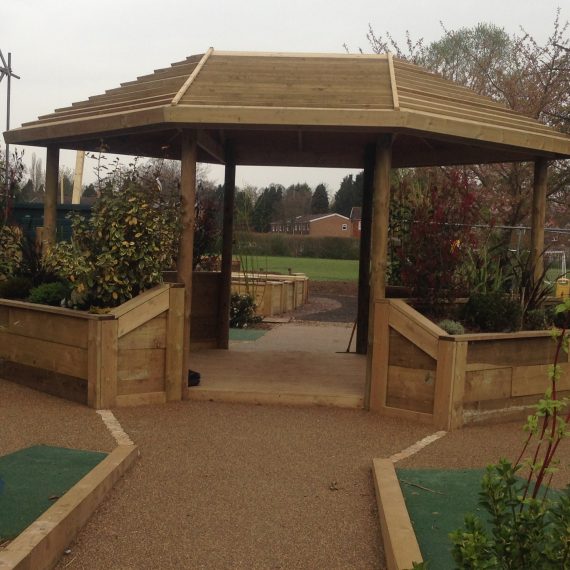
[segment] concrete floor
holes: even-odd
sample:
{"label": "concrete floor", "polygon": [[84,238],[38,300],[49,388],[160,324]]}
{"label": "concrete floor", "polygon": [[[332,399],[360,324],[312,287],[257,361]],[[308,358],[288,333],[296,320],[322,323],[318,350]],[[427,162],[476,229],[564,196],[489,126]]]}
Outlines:
{"label": "concrete floor", "polygon": [[366,357],[346,352],[352,329],[351,325],[335,324],[290,324],[276,326],[256,341],[235,341],[230,343],[230,350],[202,350],[191,354],[191,369],[201,372],[201,386],[189,388],[190,399],[201,400],[308,405],[324,405],[354,408],[362,408],[365,382]]}

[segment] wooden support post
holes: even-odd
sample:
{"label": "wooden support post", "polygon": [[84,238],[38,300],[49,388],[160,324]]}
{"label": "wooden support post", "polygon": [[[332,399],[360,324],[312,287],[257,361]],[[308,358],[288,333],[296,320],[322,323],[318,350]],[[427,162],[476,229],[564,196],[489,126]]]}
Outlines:
{"label": "wooden support post", "polygon": [[182,395],[182,388],[187,380],[186,371],[183,367],[183,348],[182,343],[183,339],[184,319],[184,290],[178,286],[171,286],[169,290],[169,308],[167,318],[167,342],[165,360],[165,389],[167,401],[176,401],[181,399]]}
{"label": "wooden support post", "polygon": [[47,245],[56,243],[57,196],[59,165],[59,148],[55,146],[47,146],[46,173],[46,178],[44,204],[44,219],[43,224],[44,228],[43,239],[43,243],[44,249]]}
{"label": "wooden support post", "polygon": [[363,195],[361,211],[361,222],[359,268],[357,322],[357,329],[356,352],[360,354],[366,354],[368,343],[368,327],[370,300],[370,263],[372,207],[374,175],[375,155],[375,145],[369,144],[365,148],[363,183]]}
{"label": "wooden support post", "polygon": [[544,261],[543,257],[544,249],[544,234],[548,165],[547,159],[539,158],[535,161],[534,168],[534,178],[531,223],[531,262],[534,269],[534,279],[535,283],[539,280],[542,274],[544,266]]}
{"label": "wooden support post", "polygon": [[235,187],[235,177],[236,169],[233,150],[230,143],[227,143],[225,153],[225,171],[224,194],[223,225],[222,250],[221,263],[221,281],[220,286],[218,332],[218,348],[225,349],[229,348],[229,328],[230,308],[232,261],[232,250],[234,219]]}
{"label": "wooden support post", "polygon": [[[190,334],[193,264],[193,253],[195,217],[196,183],[196,170],[197,150],[196,131],[185,130],[182,134],[181,147],[181,186],[180,190],[181,198],[181,236],[177,266],[177,280],[185,286],[184,300],[184,324],[183,347],[183,378],[185,379],[189,366]],[[182,397],[185,398],[186,388],[186,381],[182,382]]]}
{"label": "wooden support post", "polygon": [[392,156],[392,136],[390,135],[377,140],[375,159],[373,193],[373,204],[371,228],[371,259],[370,292],[368,335],[367,368],[364,401],[364,409],[370,409],[370,402],[372,379],[372,364],[375,360],[373,356],[374,347],[378,346],[378,338],[375,343],[374,309],[375,301],[385,298],[386,275],[387,265],[390,187],[390,179]]}
{"label": "wooden support post", "polygon": [[72,204],[80,204],[82,192],[82,187],[84,164],[85,155],[85,151],[76,151],[76,160],[74,180],[73,186],[72,197]]}

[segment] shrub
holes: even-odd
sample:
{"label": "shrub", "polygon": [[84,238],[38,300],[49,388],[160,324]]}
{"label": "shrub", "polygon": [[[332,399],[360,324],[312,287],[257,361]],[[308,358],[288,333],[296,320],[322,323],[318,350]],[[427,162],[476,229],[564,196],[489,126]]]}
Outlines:
{"label": "shrub", "polygon": [[[402,227],[400,243],[395,252],[400,261],[399,270],[402,284],[413,289],[414,295],[436,307],[442,300],[453,298],[460,283],[458,270],[462,264],[467,252],[474,247],[476,241],[475,234],[471,227],[476,222],[479,210],[475,195],[466,176],[458,170],[451,170],[446,177],[432,184],[426,181],[426,187],[420,195],[415,194],[415,199],[410,198],[407,223],[401,220],[398,224]],[[409,196],[414,196],[414,192],[408,192]],[[393,271],[396,278],[397,272]]]}
{"label": "shrub", "polygon": [[143,291],[161,282],[163,270],[171,269],[178,244],[179,228],[177,202],[170,197],[161,194],[151,182],[139,179],[135,173],[118,189],[111,185],[103,188],[89,219],[76,216],[72,219],[72,242],[60,242],[51,249],[47,257],[47,265],[72,284],[72,303],[82,306],[111,307],[119,305]]}
{"label": "shrub", "polygon": [[437,323],[439,327],[449,334],[454,335],[460,335],[465,333],[465,330],[462,324],[456,321],[448,319],[445,319]]}
{"label": "shrub", "polygon": [[59,282],[44,283],[30,290],[29,302],[54,306],[61,306],[66,299],[70,292],[71,287],[67,283]]}
{"label": "shrub", "polygon": [[23,236],[22,231],[18,226],[2,225],[0,228],[0,280],[5,279],[14,275],[20,266],[22,259],[22,240]]}
{"label": "shrub", "polygon": [[555,315],[551,309],[541,309],[536,309],[528,310],[524,318],[523,328],[527,330],[547,330],[553,326]]}
{"label": "shrub", "polygon": [[490,293],[477,293],[470,296],[463,310],[463,319],[465,323],[478,329],[484,332],[498,332],[511,331],[516,329],[520,326],[521,316],[520,304],[503,293],[499,292],[492,292]]}
{"label": "shrub", "polygon": [[251,295],[234,293],[231,297],[230,316],[230,327],[235,328],[242,328],[247,327],[247,325],[261,321],[261,317],[255,315],[255,305],[253,297]]}
{"label": "shrub", "polygon": [[[568,402],[566,398],[558,398],[557,385],[562,373],[559,362],[568,358],[562,358],[562,352],[568,353],[569,337],[564,329],[554,332],[553,336],[557,342],[554,363],[549,370],[550,387],[535,407],[535,412],[528,417],[525,427],[528,435],[515,464],[503,459],[497,464],[489,466],[483,478],[480,504],[487,513],[490,531],[481,519],[471,514],[466,516],[464,528],[451,533],[452,553],[459,569],[561,569],[570,567],[570,488],[560,495],[549,494],[551,480],[557,463],[554,458],[562,440],[569,436],[570,413],[566,410]],[[570,298],[556,308],[555,312],[566,320],[570,312]],[[528,471],[522,479],[523,468]]]}
{"label": "shrub", "polygon": [[0,281],[0,297],[8,299],[16,299],[21,300],[27,298],[33,285],[32,281],[28,278],[24,277],[11,277],[3,281]]}

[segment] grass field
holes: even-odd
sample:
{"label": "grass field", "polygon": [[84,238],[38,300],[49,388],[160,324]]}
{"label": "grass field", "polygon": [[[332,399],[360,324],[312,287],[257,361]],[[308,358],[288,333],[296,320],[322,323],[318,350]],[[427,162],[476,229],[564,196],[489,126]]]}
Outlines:
{"label": "grass field", "polygon": [[290,268],[292,273],[305,273],[311,280],[320,281],[358,281],[358,261],[354,260],[341,260],[310,258],[286,257],[254,256],[247,259],[248,268],[257,271],[281,273],[282,274],[288,274]]}

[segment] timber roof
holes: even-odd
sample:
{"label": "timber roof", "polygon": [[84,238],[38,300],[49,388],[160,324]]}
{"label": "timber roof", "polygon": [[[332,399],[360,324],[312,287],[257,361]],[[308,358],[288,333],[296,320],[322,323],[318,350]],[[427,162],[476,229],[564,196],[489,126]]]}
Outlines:
{"label": "timber roof", "polygon": [[45,145],[56,144],[63,148],[97,151],[103,147],[110,152],[172,158],[179,156],[179,134],[182,127],[199,129],[199,161],[224,162],[224,143],[232,141],[237,164],[362,167],[364,146],[386,133],[394,133],[393,162],[394,167],[531,160],[539,156],[550,158],[570,158],[570,138],[535,120],[517,113],[501,104],[412,64],[384,55],[250,53],[214,51],[211,47],[205,54],[195,55],[81,102],[74,103],[5,133],[6,142],[16,144]]}

